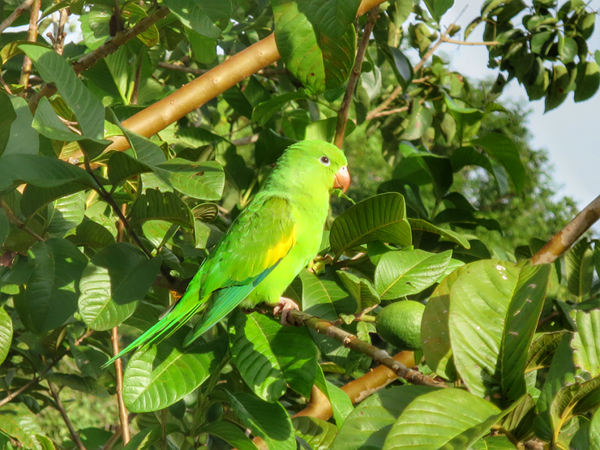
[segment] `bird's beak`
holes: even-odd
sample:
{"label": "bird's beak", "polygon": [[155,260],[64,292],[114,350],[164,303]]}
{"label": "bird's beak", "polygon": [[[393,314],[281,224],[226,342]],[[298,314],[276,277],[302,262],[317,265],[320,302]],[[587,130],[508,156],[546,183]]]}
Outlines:
{"label": "bird's beak", "polygon": [[348,189],[351,181],[351,178],[347,166],[342,166],[334,176],[334,188],[338,189],[342,189],[344,194]]}

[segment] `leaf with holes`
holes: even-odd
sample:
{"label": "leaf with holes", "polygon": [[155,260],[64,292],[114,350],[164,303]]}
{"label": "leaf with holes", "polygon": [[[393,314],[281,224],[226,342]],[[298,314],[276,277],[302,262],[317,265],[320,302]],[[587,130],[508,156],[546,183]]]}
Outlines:
{"label": "leaf with holes", "polygon": [[196,389],[213,373],[222,361],[227,351],[227,339],[226,335],[208,344],[202,344],[200,340],[187,347],[183,348],[183,341],[188,331],[187,327],[159,344],[138,349],[130,359],[124,374],[123,397],[125,404],[130,411],[139,413],[159,410],[168,407]]}
{"label": "leaf with holes", "polygon": [[450,262],[452,254],[451,250],[436,254],[418,250],[399,251],[389,252],[382,256],[375,272],[375,288],[382,298],[388,300],[415,294],[436,283],[439,278],[444,274]]}
{"label": "leaf with holes", "polygon": [[406,211],[404,197],[397,193],[386,193],[371,197],[351,207],[335,219],[331,227],[330,240],[331,246],[337,258],[345,251],[366,243],[378,240],[384,242],[406,246],[411,245],[412,241],[410,226],[406,218]]}
{"label": "leaf with holes", "polygon": [[277,400],[287,391],[287,385],[306,398],[310,397],[311,388],[314,382],[317,362],[317,349],[306,328],[284,327],[276,320],[255,312],[249,315],[237,312],[230,320],[231,350],[233,360],[242,377],[257,396],[267,401],[272,402]]}
{"label": "leaf with holes", "polygon": [[133,314],[138,303],[147,293],[154,282],[160,268],[161,260],[160,256],[148,260],[146,256],[136,247],[128,243],[115,243],[104,248],[94,256],[83,272],[79,286],[81,293],[79,300],[79,311],[83,320],[90,328],[100,331],[110,329],[120,324]]}

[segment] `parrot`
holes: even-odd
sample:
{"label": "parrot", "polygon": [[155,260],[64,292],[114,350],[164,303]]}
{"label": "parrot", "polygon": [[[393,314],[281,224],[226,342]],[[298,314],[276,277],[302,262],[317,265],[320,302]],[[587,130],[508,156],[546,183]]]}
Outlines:
{"label": "parrot", "polygon": [[108,365],[130,351],[171,335],[196,314],[204,313],[200,320],[183,341],[186,347],[220,321],[238,306],[252,308],[261,303],[275,307],[274,315],[281,313],[281,320],[285,325],[289,311],[300,308],[295,302],[281,295],[299,273],[318,253],[328,212],[331,191],[336,188],[346,192],[351,181],[345,154],[334,145],[323,141],[305,140],[289,146],[279,158],[258,192],[248,205],[238,216],[207,258],[203,262],[181,298],[163,313],[158,322],[109,361]]}

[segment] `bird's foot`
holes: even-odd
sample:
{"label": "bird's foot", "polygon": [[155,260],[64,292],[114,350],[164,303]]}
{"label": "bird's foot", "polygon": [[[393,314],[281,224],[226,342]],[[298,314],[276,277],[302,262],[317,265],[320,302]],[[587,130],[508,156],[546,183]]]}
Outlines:
{"label": "bird's foot", "polygon": [[280,297],[278,304],[274,307],[273,314],[276,316],[281,313],[281,324],[286,325],[301,325],[301,323],[298,323],[290,313],[291,311],[300,309],[297,303],[290,299],[285,297]]}

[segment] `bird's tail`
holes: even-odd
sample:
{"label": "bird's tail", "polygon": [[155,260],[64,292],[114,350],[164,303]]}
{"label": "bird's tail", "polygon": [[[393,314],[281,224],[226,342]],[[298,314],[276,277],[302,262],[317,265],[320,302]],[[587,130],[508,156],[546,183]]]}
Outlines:
{"label": "bird's tail", "polygon": [[199,289],[188,290],[179,301],[166,311],[157,323],[150,328],[128,346],[119,352],[119,354],[110,359],[102,368],[105,368],[112,364],[117,359],[140,346],[151,344],[158,339],[164,339],[169,337],[178,330],[190,319],[205,306],[207,302],[197,298]]}

